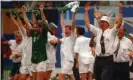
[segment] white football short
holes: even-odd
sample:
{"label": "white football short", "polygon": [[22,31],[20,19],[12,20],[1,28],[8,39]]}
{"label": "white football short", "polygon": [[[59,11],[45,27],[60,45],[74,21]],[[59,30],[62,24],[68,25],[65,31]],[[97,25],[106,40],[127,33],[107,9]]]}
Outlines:
{"label": "white football short", "polygon": [[92,72],[93,74],[93,65],[95,64],[84,64],[80,63],[79,66],[79,73],[85,73]]}
{"label": "white football short", "polygon": [[55,63],[46,63],[46,71],[48,71],[52,70],[52,72],[55,68]]}
{"label": "white football short", "polygon": [[36,68],[37,66],[37,64],[32,63],[31,68],[31,72],[37,72]]}
{"label": "white football short", "polygon": [[46,61],[41,61],[43,62],[38,63],[36,67],[37,72],[46,72]]}
{"label": "white football short", "polygon": [[31,76],[32,75],[31,70],[31,65],[24,66],[24,65],[20,67],[20,73],[23,74],[29,74]]}
{"label": "white football short", "polygon": [[67,75],[72,75],[73,73],[72,67],[73,69],[74,62],[70,61],[66,61],[68,60],[62,62],[61,71],[60,73],[69,74]]}

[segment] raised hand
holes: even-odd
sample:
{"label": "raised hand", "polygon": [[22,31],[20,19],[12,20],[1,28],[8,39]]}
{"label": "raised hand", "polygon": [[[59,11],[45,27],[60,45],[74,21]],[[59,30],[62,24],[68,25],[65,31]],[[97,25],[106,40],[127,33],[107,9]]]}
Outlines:
{"label": "raised hand", "polygon": [[84,7],[84,8],[85,11],[89,11],[91,8],[89,4],[90,3],[86,3]]}
{"label": "raised hand", "polygon": [[21,8],[22,11],[25,11],[26,8],[24,4]]}
{"label": "raised hand", "polygon": [[39,6],[40,11],[42,11],[44,8],[44,6],[42,5]]}
{"label": "raised hand", "polygon": [[72,13],[74,14],[75,16],[77,12],[78,11],[76,11]]}
{"label": "raised hand", "polygon": [[118,23],[119,19],[120,18],[116,16],[114,22],[116,25]]}
{"label": "raised hand", "polygon": [[62,11],[59,13],[63,14],[65,12]]}
{"label": "raised hand", "polygon": [[121,10],[123,6],[123,5],[124,4],[120,3],[117,5],[119,10]]}
{"label": "raised hand", "polygon": [[98,11],[94,11],[94,16],[98,19],[102,18],[101,17],[101,15],[100,11],[96,10]]}

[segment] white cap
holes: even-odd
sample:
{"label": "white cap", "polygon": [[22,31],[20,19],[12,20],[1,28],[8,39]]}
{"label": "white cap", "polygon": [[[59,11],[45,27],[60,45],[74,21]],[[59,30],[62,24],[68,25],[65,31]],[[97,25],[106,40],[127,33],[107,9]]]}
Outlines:
{"label": "white cap", "polygon": [[129,33],[130,36],[133,37],[133,33]]}
{"label": "white cap", "polygon": [[110,21],[109,17],[105,16],[102,16],[101,20],[104,21],[108,22],[110,25]]}

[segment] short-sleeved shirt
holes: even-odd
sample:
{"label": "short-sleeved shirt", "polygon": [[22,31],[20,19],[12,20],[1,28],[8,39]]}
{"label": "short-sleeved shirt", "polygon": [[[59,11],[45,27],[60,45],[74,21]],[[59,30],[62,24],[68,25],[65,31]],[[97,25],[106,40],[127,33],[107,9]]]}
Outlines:
{"label": "short-sleeved shirt", "polygon": [[77,38],[76,41],[74,48],[74,52],[79,54],[79,60],[78,58],[79,62],[86,64],[93,63],[94,62],[94,58],[92,54],[91,49],[89,46],[90,40],[91,39],[83,36],[81,36]]}
{"label": "short-sleeved shirt", "polygon": [[[9,40],[8,44],[9,44],[12,51],[12,55],[11,56],[15,54],[16,54],[20,53],[21,55],[22,51],[22,42],[21,44],[17,44],[16,41],[17,40]],[[21,62],[22,57],[18,57],[20,58],[15,59],[17,58],[13,58],[12,61],[16,63]]]}
{"label": "short-sleeved shirt", "polygon": [[74,61],[74,47],[76,39],[76,32],[72,32],[70,36],[68,37],[66,37],[63,33],[63,38],[60,40],[62,41],[61,48],[61,57],[62,63],[64,60],[73,61]]}
{"label": "short-sleeved shirt", "polygon": [[[117,62],[128,62],[130,59],[128,55],[130,52],[131,51],[133,51],[133,47],[132,43],[128,38],[124,37],[123,38],[119,40],[120,42],[120,46],[118,50],[117,57],[115,52],[114,54],[114,61]],[[113,48],[114,52],[116,51],[118,43],[118,39],[119,39],[118,36],[116,37],[112,50]]]}
{"label": "short-sleeved shirt", "polygon": [[9,44],[12,51],[13,54],[17,45],[16,40],[9,40],[8,43]]}
{"label": "short-sleeved shirt", "polygon": [[32,58],[31,59],[32,63],[35,63],[36,64],[43,61],[47,60],[46,48],[47,40],[47,38],[48,26],[49,25],[45,24],[44,25],[41,32],[40,33],[36,35],[33,29],[31,29],[32,43]]}
{"label": "short-sleeved shirt", "polygon": [[[116,24],[113,28],[109,29],[111,28],[106,29],[103,33],[101,29],[96,27],[92,25],[90,25],[90,31],[94,33],[96,37],[96,47],[95,52],[97,56],[108,56],[113,55],[112,48],[114,41],[118,31],[118,29],[116,29]],[[105,47],[105,54],[102,54],[101,50],[101,46],[100,42],[102,34],[103,34]]]}

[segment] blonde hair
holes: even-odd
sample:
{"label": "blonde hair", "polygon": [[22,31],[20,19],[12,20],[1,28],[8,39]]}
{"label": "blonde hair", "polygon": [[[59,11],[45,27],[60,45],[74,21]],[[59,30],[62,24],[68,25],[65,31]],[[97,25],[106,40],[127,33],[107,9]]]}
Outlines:
{"label": "blonde hair", "polygon": [[18,36],[22,36],[20,32],[18,31],[14,31],[15,38]]}

